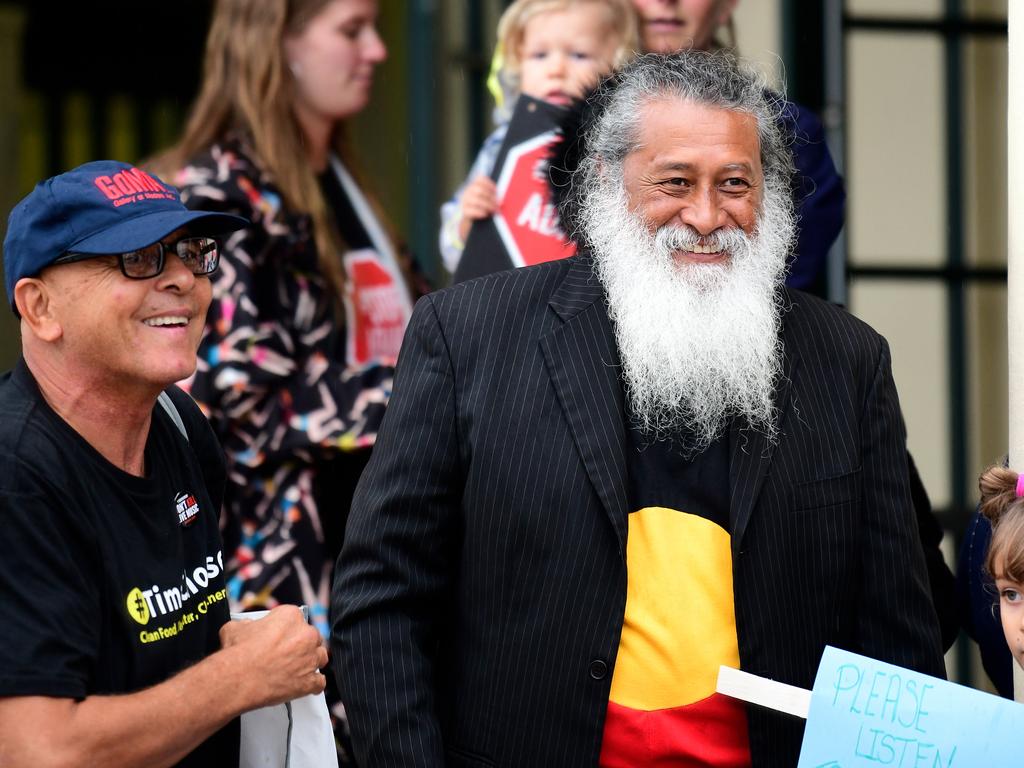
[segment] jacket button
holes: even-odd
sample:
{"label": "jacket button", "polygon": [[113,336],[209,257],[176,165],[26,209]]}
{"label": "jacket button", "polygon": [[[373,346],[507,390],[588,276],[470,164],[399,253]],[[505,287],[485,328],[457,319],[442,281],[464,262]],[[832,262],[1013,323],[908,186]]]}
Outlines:
{"label": "jacket button", "polygon": [[601,680],[606,677],[608,669],[607,665],[603,660],[598,659],[592,661],[589,666],[589,675],[595,680]]}

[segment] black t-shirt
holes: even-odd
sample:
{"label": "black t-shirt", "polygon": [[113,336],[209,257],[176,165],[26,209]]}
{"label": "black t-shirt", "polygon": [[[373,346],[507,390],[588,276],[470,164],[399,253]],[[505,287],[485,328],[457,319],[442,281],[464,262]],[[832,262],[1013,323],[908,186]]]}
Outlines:
{"label": "black t-shirt", "polygon": [[727,533],[731,531],[729,517],[730,496],[729,475],[729,439],[723,435],[698,455],[688,455],[679,446],[677,441],[670,439],[655,439],[643,433],[635,426],[631,425],[627,432],[628,449],[629,507],[632,512],[649,506],[664,506],[701,516],[717,524]]}
{"label": "black t-shirt", "polygon": [[719,666],[737,667],[740,663],[735,618],[729,508],[729,438],[723,435],[698,455],[687,455],[680,447],[685,438],[654,440],[631,428],[628,438],[629,515],[626,556],[628,575],[626,604],[604,727],[600,765],[750,765],[744,704],[715,692]]}
{"label": "black t-shirt", "polygon": [[[224,479],[223,459],[209,426],[194,403],[176,388],[169,391],[190,437],[187,441],[160,405],[155,406],[145,453],[146,478],[134,477],[111,464],[47,406],[22,360],[14,370],[0,378],[0,524],[6,544],[0,562],[0,626],[4,627],[0,653],[0,696],[48,696],[81,699],[90,695],[130,693],[161,682],[219,649],[219,629],[229,618],[218,519]],[[188,755],[180,765],[238,765],[239,731],[236,718]]]}

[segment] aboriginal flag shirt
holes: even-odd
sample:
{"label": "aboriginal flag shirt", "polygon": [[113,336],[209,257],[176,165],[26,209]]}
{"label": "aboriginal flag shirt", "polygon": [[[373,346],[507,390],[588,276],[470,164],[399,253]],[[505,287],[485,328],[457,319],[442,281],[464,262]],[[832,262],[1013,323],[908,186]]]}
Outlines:
{"label": "aboriginal flag shirt", "polygon": [[739,666],[732,574],[729,514],[729,463],[728,438],[721,438],[698,456],[687,458],[674,441],[648,439],[633,428],[629,437],[630,510],[627,544],[628,585],[624,621],[614,671],[600,758],[601,768],[624,768],[628,766],[710,766],[736,768],[750,765],[745,709],[738,701],[715,692],[719,665]]}

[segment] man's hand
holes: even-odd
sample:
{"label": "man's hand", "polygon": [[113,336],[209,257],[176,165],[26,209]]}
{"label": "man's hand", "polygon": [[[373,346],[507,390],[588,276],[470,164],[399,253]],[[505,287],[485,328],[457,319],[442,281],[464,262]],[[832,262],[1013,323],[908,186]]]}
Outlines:
{"label": "man's hand", "polygon": [[[328,657],[319,632],[307,623],[296,606],[278,606],[261,620],[228,622],[220,630],[222,649],[164,682],[137,692],[113,696],[91,695],[82,700],[41,696],[0,697],[0,766],[16,768],[55,765],[109,765],[157,768],[173,765],[231,719],[246,711],[323,691],[327,680],[318,670],[327,664]],[[162,725],[158,728],[149,727],[154,721]]]}
{"label": "man's hand", "polygon": [[258,620],[237,620],[226,623],[219,632],[223,651],[230,654],[244,672],[248,709],[273,705],[306,695],[323,692],[327,680],[319,670],[327,665],[328,656],[320,633],[305,621],[300,609],[291,605],[283,605],[272,609],[268,615]]}
{"label": "man's hand", "polygon": [[498,208],[497,191],[495,182],[487,176],[479,176],[468,184],[462,194],[460,202],[460,208],[461,218],[458,225],[459,237],[464,241],[473,222],[493,215]]}

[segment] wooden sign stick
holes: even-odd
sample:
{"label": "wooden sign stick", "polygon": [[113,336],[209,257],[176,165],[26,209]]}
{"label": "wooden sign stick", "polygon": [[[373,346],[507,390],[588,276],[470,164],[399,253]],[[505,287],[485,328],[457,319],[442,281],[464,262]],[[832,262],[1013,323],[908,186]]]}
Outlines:
{"label": "wooden sign stick", "polygon": [[811,691],[724,666],[720,666],[716,689],[719,693],[754,704],[806,719],[808,715],[811,699]]}

